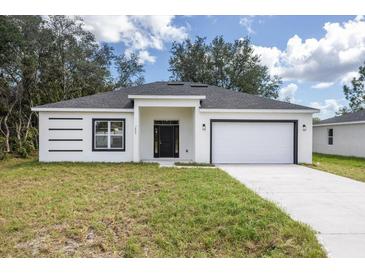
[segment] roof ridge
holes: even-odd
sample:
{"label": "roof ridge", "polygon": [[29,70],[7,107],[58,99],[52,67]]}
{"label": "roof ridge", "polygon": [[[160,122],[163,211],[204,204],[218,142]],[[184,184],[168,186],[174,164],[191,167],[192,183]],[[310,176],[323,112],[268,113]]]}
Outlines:
{"label": "roof ridge", "polygon": [[133,108],[133,101],[126,95],[205,95],[206,99],[202,101],[201,108],[219,109],[281,109],[292,110],[299,109],[316,110],[309,107],[287,102],[239,91],[207,84],[195,82],[187,82],[173,81],[183,83],[183,85],[167,85],[172,81],[156,81],[142,85],[116,88],[112,90],[85,96],[42,105],[36,107],[49,108],[121,108]]}

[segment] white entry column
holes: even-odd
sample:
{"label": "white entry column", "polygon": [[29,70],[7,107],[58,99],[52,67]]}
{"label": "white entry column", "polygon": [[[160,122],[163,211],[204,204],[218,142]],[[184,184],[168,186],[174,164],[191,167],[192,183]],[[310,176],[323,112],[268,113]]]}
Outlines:
{"label": "white entry column", "polygon": [[200,130],[199,111],[199,106],[195,106],[194,109],[193,123],[194,125],[194,162],[199,162],[199,147],[198,145],[200,141]]}
{"label": "white entry column", "polygon": [[140,125],[140,107],[139,107],[137,102],[135,102],[134,107],[134,119],[133,117],[134,125],[133,129],[134,131],[133,150],[133,162],[139,162],[140,160]]}

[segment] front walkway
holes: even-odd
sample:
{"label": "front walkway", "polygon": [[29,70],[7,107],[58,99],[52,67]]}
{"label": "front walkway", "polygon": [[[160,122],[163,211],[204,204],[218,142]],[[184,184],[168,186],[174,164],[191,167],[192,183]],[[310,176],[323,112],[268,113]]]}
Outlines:
{"label": "front walkway", "polygon": [[219,167],[237,179],[263,197],[276,203],[295,219],[302,222],[310,225],[314,230],[318,232],[317,236],[326,249],[329,257],[365,257],[365,183],[358,182],[354,180],[305,167],[296,165],[219,165]]}

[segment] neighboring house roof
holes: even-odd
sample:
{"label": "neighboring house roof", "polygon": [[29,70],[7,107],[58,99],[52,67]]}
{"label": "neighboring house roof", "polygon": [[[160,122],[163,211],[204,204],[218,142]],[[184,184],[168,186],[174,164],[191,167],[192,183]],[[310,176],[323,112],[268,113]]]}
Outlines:
{"label": "neighboring house roof", "polygon": [[35,108],[107,108],[120,109],[133,108],[133,104],[132,99],[128,99],[128,95],[172,95],[176,96],[199,95],[205,95],[206,99],[202,100],[201,108],[212,109],[277,109],[300,110],[317,110],[312,108],[266,98],[241,92],[225,89],[220,87],[188,82],[154,82],[148,84],[132,87],[121,88],[109,92],[99,93],[92,95],[54,103],[38,106]]}
{"label": "neighboring house roof", "polygon": [[332,124],[343,123],[360,122],[364,121],[365,123],[365,109],[352,113],[344,114],[340,116],[336,116],[328,119],[323,120],[315,124],[315,125]]}

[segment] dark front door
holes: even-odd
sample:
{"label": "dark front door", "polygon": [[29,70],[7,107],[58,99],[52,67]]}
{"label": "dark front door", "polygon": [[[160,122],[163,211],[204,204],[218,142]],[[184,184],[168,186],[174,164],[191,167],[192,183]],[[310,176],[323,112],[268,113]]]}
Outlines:
{"label": "dark front door", "polygon": [[174,157],[174,133],[173,131],[174,127],[172,126],[160,126],[160,142],[159,147],[160,157]]}
{"label": "dark front door", "polygon": [[154,128],[154,157],[157,158],[161,157],[168,158],[179,158],[179,128],[178,124],[174,121],[156,121]]}

